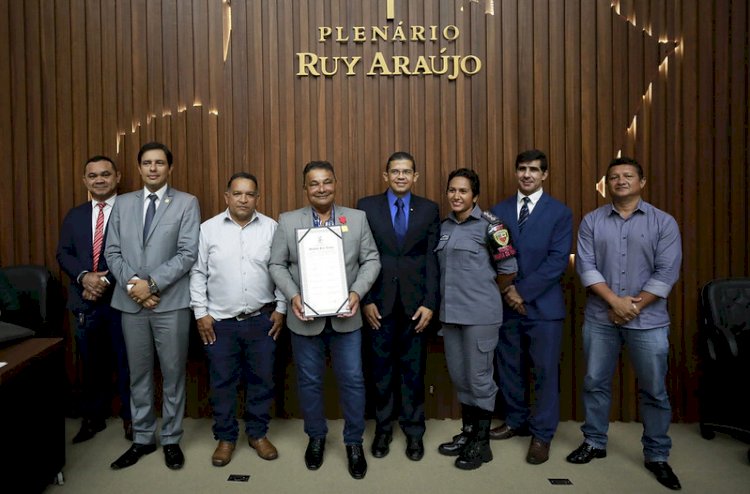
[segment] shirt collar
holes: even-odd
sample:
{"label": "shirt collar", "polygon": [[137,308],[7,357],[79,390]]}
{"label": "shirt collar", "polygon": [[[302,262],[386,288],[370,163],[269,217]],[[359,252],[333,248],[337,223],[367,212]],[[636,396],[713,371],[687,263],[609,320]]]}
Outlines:
{"label": "shirt collar", "polygon": [[244,228],[248,226],[258,219],[258,214],[257,210],[254,210],[249,222],[243,226],[239,225],[231,216],[229,209],[228,207],[224,212],[225,216],[224,221],[226,222],[228,221],[241,228]]}
{"label": "shirt collar", "polygon": [[[114,206],[117,194],[115,194],[109,198],[105,201],[104,201],[110,208]],[[98,201],[94,199],[92,199],[91,204],[92,202],[92,207],[95,208],[97,207],[100,201]]]}
{"label": "shirt collar", "polygon": [[318,214],[315,209],[311,206],[310,208],[312,212],[313,224],[315,226],[331,226],[336,224],[336,219],[335,215],[336,213],[335,204],[333,204],[331,210],[331,214],[328,221],[322,223]]}
{"label": "shirt collar", "polygon": [[[398,197],[392,190],[391,188],[388,188],[386,193],[389,207],[393,207]],[[410,205],[411,196],[411,192],[409,190],[402,198],[404,205],[405,209],[409,209]]]}
{"label": "shirt collar", "polygon": [[529,197],[531,205],[536,205],[541,198],[543,192],[543,188],[540,189],[531,194],[527,196],[523,194],[519,191],[517,193],[517,202],[521,205],[524,197]]}
{"label": "shirt collar", "polygon": [[[481,208],[477,205],[475,205],[467,218],[467,222],[470,218],[476,219],[480,219],[482,216],[482,212]],[[451,211],[448,216],[450,219],[456,223],[459,223],[453,211]]]}
{"label": "shirt collar", "polygon": [[[155,192],[154,192],[157,196],[158,201],[162,202],[161,201],[166,193],[169,184],[165,184],[164,186]],[[148,197],[152,192],[146,187],[144,186],[143,191],[144,189],[144,202],[149,200]]]}
{"label": "shirt collar", "polygon": [[[644,202],[642,198],[638,202],[632,214],[639,213],[645,214],[646,212],[647,203]],[[615,207],[613,203],[608,204],[610,208],[609,215],[616,214],[619,216],[620,214]]]}

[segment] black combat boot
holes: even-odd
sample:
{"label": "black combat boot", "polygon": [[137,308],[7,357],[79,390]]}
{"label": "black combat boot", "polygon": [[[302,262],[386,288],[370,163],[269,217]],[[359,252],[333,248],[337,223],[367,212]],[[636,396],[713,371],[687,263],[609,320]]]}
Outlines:
{"label": "black combat boot", "polygon": [[479,468],[482,464],[491,461],[493,458],[489,440],[489,433],[493,412],[476,408],[476,412],[477,416],[475,432],[469,441],[461,451],[459,456],[455,462],[455,466],[464,470],[471,470]]}
{"label": "black combat boot", "polygon": [[476,427],[476,413],[479,409],[473,406],[462,403],[462,420],[463,424],[461,433],[452,437],[452,441],[440,444],[438,449],[439,453],[448,456],[458,456],[474,434]]}

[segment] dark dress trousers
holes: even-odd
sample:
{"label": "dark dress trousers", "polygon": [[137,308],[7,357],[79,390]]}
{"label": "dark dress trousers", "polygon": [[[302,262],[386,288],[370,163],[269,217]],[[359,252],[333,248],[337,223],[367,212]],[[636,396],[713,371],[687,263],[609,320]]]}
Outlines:
{"label": "dark dress trousers", "polygon": [[[121,326],[121,313],[110,305],[115,279],[110,273],[106,276],[112,286],[96,302],[82,299],[83,287],[76,279],[82,271],[93,271],[92,203],[89,201],[70,210],[63,220],[57,251],[57,259],[61,268],[70,278],[67,307],[72,311],[76,321],[76,340],[78,353],[82,367],[82,396],[81,413],[84,418],[98,420],[108,418],[111,413],[111,378],[113,367],[116,371],[118,395],[121,403],[120,416],[127,421],[131,419],[128,364]],[[103,253],[106,242],[106,231],[96,271],[104,271],[108,269]]]}
{"label": "dark dress trousers", "polygon": [[[518,273],[514,283],[524,302],[527,313],[524,317],[503,302],[504,323],[501,328],[497,352],[497,363],[501,390],[506,403],[506,423],[514,429],[527,426],[534,436],[546,442],[551,442],[559,421],[559,364],[561,339],[566,307],[560,280],[568,265],[572,242],[572,211],[567,207],[544,192],[527,219],[522,232],[518,229],[517,193],[495,206],[490,211],[506,222],[517,253]],[[532,408],[526,401],[526,370],[529,366],[534,367],[536,405]]]}
{"label": "dark dress trousers", "polygon": [[407,230],[402,245],[398,243],[392,220],[387,193],[361,198],[356,207],[365,212],[379,251],[382,268],[374,285],[362,302],[363,306],[372,302],[376,305],[382,317],[380,330],[370,329],[370,352],[372,380],[374,384],[376,427],[378,433],[390,433],[397,414],[400,425],[408,436],[421,438],[425,430],[424,405],[424,379],[426,356],[426,332],[416,333],[411,318],[421,305],[434,311],[438,310],[439,272],[435,250],[439,227],[439,211],[436,202],[411,194]]}

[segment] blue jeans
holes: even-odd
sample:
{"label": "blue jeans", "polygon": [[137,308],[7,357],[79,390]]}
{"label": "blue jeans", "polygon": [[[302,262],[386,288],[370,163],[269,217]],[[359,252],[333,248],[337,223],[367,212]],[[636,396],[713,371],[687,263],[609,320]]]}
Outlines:
{"label": "blue jeans", "polygon": [[273,372],[276,343],[268,333],[272,326],[272,322],[266,312],[241,321],[230,319],[215,322],[214,327],[216,338],[215,344],[204,346],[209,360],[211,399],[214,420],[213,431],[215,439],[235,443],[239,433],[238,423],[236,418],[238,386],[241,380],[244,387],[244,417],[246,434],[250,438],[259,439],[266,436],[270,419],[270,407],[273,400]]}
{"label": "blue jeans", "polygon": [[333,330],[330,324],[326,324],[324,331],[316,336],[304,336],[292,333],[291,340],[297,375],[300,402],[303,416],[305,433],[311,438],[325,438],[328,431],[324,411],[323,394],[324,374],[326,363],[326,348],[330,351],[333,368],[338,384],[340,403],[345,421],[343,433],[345,444],[362,444],[365,425],[365,390],[361,354],[361,329],[346,333],[339,333]]}
{"label": "blue jeans", "polygon": [[613,325],[594,323],[586,321],[583,327],[583,340],[587,371],[584,381],[583,401],[585,412],[585,421],[581,428],[587,443],[596,448],[606,449],[611,401],[611,391],[612,379],[622,345],[626,346],[638,380],[639,407],[644,429],[642,440],[645,461],[667,461],[671,447],[671,440],[668,434],[671,417],[671,408],[665,382],[668,366],[669,342],[669,326],[645,330],[632,330]]}

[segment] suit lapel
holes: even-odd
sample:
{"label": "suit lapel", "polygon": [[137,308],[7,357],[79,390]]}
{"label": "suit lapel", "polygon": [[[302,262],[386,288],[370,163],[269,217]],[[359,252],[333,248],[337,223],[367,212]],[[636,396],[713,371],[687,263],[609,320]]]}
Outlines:
{"label": "suit lapel", "polygon": [[[538,202],[534,207],[529,216],[524,227],[524,231],[532,231],[535,224],[537,224],[544,215],[544,212],[548,198],[547,194],[543,193],[540,198]],[[516,223],[517,225],[517,218]]]}
{"label": "suit lapel", "polygon": [[84,226],[83,231],[84,232],[82,240],[83,243],[85,264],[92,267],[93,261],[93,244],[92,221],[92,215],[93,209],[91,201],[89,201],[84,209],[85,213],[84,218],[82,218]]}
{"label": "suit lapel", "polygon": [[376,215],[385,219],[386,221],[383,227],[385,235],[385,239],[395,251],[399,250],[398,243],[392,219],[391,206],[388,199],[387,191],[381,195],[379,201],[378,200]]}
{"label": "suit lapel", "polygon": [[421,212],[418,198],[412,193],[409,207],[407,229],[401,249],[402,250],[406,250],[412,240],[416,226],[416,219]]}
{"label": "suit lapel", "polygon": [[[131,220],[138,239],[138,245],[143,246],[144,244],[143,237],[144,215],[143,188],[135,192],[135,199],[130,207],[132,207]],[[121,221],[124,221],[124,215],[121,215]]]}

